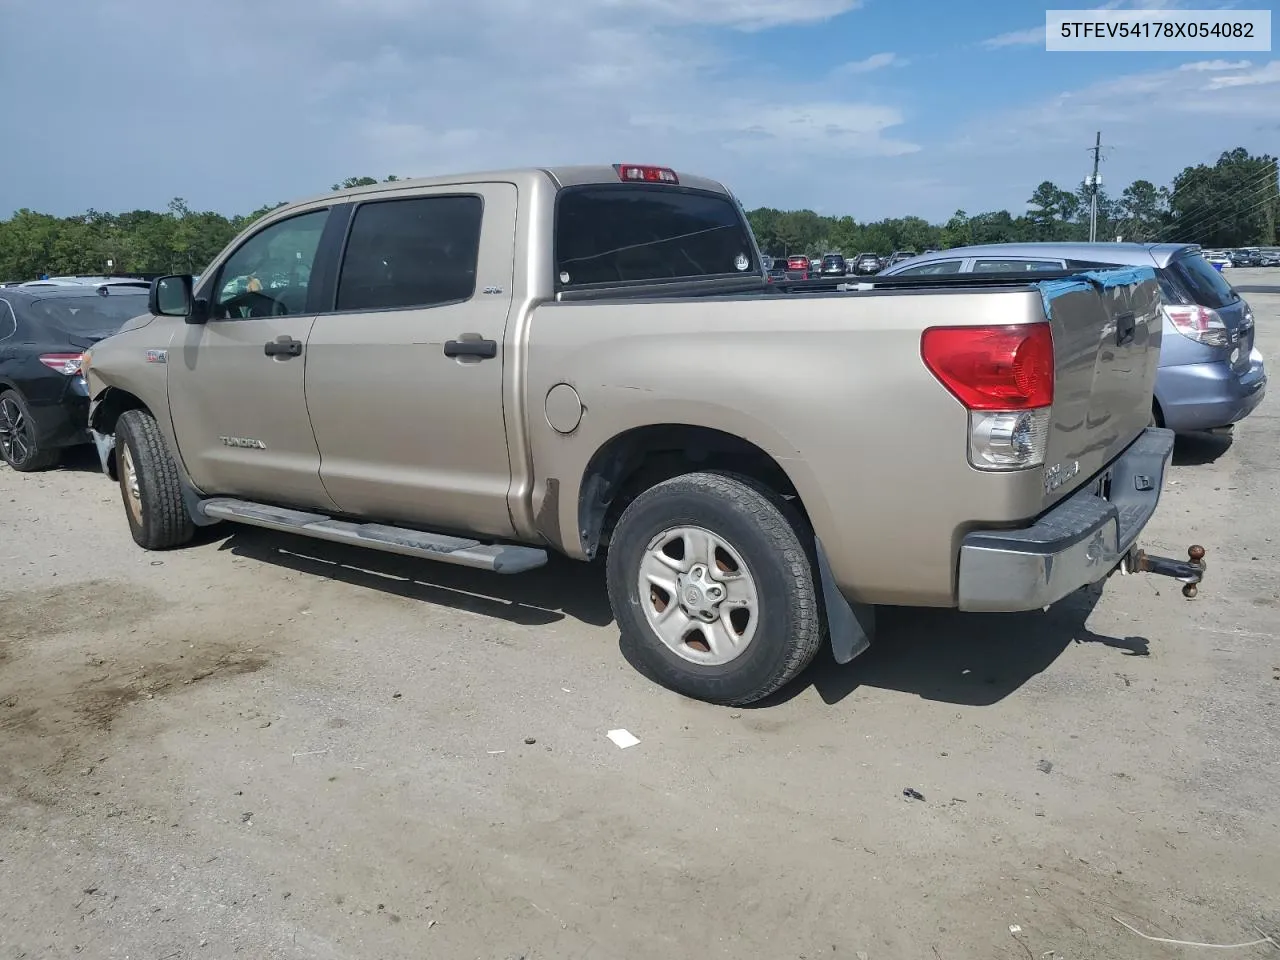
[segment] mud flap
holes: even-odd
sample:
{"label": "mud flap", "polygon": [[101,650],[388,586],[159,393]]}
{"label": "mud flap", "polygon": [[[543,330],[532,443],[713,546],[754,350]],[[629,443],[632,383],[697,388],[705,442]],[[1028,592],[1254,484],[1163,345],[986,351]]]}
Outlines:
{"label": "mud flap", "polygon": [[875,629],[874,606],[862,604],[851,604],[843,595],[837,586],[821,541],[815,538],[815,545],[832,652],[837,663],[846,664],[869,648]]}

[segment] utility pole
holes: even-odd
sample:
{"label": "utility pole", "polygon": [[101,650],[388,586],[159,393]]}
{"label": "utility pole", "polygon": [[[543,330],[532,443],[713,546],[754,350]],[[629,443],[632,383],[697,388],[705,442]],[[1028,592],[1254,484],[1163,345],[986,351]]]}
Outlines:
{"label": "utility pole", "polygon": [[1101,145],[1100,130],[1096,134],[1095,146],[1092,150],[1093,154],[1093,171],[1089,181],[1091,197],[1090,242],[1096,242],[1097,225],[1098,193],[1100,182],[1099,169]]}

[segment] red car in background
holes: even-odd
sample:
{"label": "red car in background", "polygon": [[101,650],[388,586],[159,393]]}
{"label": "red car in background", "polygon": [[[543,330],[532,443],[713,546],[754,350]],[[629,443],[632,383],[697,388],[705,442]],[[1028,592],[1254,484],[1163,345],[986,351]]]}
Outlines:
{"label": "red car in background", "polygon": [[766,274],[766,280],[771,283],[783,280],[807,280],[810,276],[810,267],[808,258],[801,255],[788,257],[774,257]]}

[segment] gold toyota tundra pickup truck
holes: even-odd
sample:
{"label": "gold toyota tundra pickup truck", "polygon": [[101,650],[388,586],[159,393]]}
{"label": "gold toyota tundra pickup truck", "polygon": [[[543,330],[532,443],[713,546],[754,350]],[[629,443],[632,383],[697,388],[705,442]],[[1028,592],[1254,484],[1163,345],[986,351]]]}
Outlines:
{"label": "gold toyota tundra pickup truck", "polygon": [[277,209],[239,235],[199,278],[168,276],[153,283],[148,310],[85,357],[93,433],[105,470],[117,477],[133,539],[149,551],[184,545],[197,526],[225,520],[511,575],[545,564],[549,550],[586,562],[605,552],[609,595],[624,641],[656,678],[686,695],[734,705],[759,700],[798,674],[825,641],[845,663],[869,645],[875,604],[950,606],[979,612],[1040,609],[1118,569],[1174,575],[1193,593],[1204,568],[1199,547],[1186,562],[1146,556],[1134,546],[1159,497],[1174,435],[1148,426],[1161,334],[1159,285],[1146,267],[1084,274],[910,278],[848,290],[843,282],[766,284],[758,249],[738,202],[721,184],[661,167],[624,164],[512,171],[404,181],[334,193]]}

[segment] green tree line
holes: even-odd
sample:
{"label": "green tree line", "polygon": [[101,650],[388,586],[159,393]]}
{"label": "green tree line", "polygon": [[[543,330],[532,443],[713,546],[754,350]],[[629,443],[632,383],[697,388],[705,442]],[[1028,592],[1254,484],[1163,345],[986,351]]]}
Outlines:
{"label": "green tree line", "polygon": [[[1276,157],[1251,155],[1242,147],[1222,154],[1214,165],[1187,166],[1169,185],[1159,187],[1147,180],[1135,180],[1116,197],[1099,189],[1096,235],[1099,241],[1170,242],[1197,243],[1206,248],[1276,244],[1280,210]],[[1089,240],[1091,197],[1086,186],[1071,191],[1045,180],[1034,190],[1023,213],[1016,216],[1005,209],[972,215],[960,209],[945,223],[937,224],[912,216],[861,223],[849,216],[822,216],[810,210],[755,209],[747,213],[763,251],[770,255],[874,252],[882,255],[896,250],[927,250],[987,243]]]}
{"label": "green tree line", "polygon": [[[141,210],[115,214],[92,210],[65,218],[22,208],[0,223],[0,282],[67,274],[200,272],[239,231],[280,204],[229,217],[213,211],[193,212],[181,198],[175,198],[164,212]],[[1099,192],[1097,237],[1101,240],[1196,242],[1208,248],[1276,244],[1280,210],[1276,158],[1239,148],[1222,154],[1215,164],[1186,167],[1169,185],[1159,187],[1146,180],[1136,180],[1115,197],[1104,191]],[[810,210],[755,209],[747,214],[762,248],[770,255],[877,252],[936,249],[981,243],[1088,239],[1091,200],[1085,186],[1070,191],[1046,180],[1034,190],[1024,211],[1015,216],[1005,209],[972,215],[960,209],[945,223],[935,224],[915,215],[860,223],[850,216],[822,216]],[[353,177],[331,186],[335,190],[379,183],[373,177]]]}

